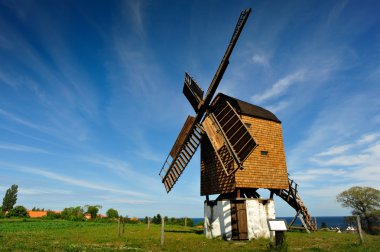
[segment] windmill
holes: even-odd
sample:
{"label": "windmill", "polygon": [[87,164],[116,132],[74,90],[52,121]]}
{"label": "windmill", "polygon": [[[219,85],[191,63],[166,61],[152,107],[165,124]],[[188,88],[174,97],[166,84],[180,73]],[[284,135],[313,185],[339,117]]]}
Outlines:
{"label": "windmill", "polygon": [[[282,136],[281,121],[271,112],[265,109],[220,93],[213,99],[217,88],[229,63],[229,58],[252,9],[246,9],[241,12],[228,47],[205,95],[203,91],[197,83],[189,74],[185,73],[183,92],[195,111],[195,116],[188,116],[182,128],[159,173],[167,193],[171,191],[199,146],[201,146],[201,195],[206,196],[205,207],[205,214],[206,236],[211,237],[223,235],[236,240],[250,239],[270,235],[266,223],[266,218],[274,218],[274,211],[273,194],[277,195],[293,207],[304,222],[305,228],[314,230],[315,226],[299,195],[296,183],[288,178]],[[257,191],[260,187],[271,191],[270,199],[263,201]],[[219,194],[216,200],[209,200],[209,195]],[[257,228],[259,222],[266,227]],[[256,212],[266,212],[262,217]],[[265,232],[261,234],[257,229],[261,230],[266,228]],[[255,217],[261,220],[254,221]]]}

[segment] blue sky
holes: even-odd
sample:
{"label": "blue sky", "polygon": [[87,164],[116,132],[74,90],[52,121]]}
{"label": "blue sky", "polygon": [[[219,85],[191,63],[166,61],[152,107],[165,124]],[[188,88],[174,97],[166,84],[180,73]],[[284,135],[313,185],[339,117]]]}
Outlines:
{"label": "blue sky", "polygon": [[[379,188],[380,174],[380,30],[379,1],[124,1],[16,1],[0,0],[0,196],[13,184],[19,185],[18,203],[30,208],[36,207],[60,210],[65,207],[90,204],[103,205],[102,213],[112,206],[124,215],[142,217],[159,213],[163,215],[202,217],[204,197],[200,197],[200,182],[199,153],[196,154],[172,191],[166,194],[158,173],[187,115],[195,113],[182,93],[184,72],[188,71],[205,90],[212,79],[231,36],[240,11],[248,7],[252,7],[252,13],[230,59],[230,64],[220,85],[218,91],[264,107],[274,112],[282,122],[289,175],[300,185],[300,193],[312,215],[344,215],[350,212],[340,207],[334,198],[338,193],[355,185]],[[292,216],[296,212],[276,198],[276,210],[278,216]]]}

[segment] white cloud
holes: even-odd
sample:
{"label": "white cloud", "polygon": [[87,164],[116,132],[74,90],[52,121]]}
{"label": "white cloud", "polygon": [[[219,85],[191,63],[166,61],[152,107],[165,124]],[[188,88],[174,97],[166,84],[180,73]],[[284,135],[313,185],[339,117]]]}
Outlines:
{"label": "white cloud", "polygon": [[2,163],[2,165],[18,169],[19,171],[33,174],[38,175],[54,180],[62,182],[66,184],[91,189],[126,195],[134,197],[144,197],[148,195],[140,192],[112,187],[113,186],[103,185],[87,181],[87,180],[75,178],[63,175],[43,169],[27,166],[23,166],[6,163]]}
{"label": "white cloud", "polygon": [[288,75],[274,83],[271,88],[265,91],[261,94],[252,96],[251,99],[253,102],[258,103],[265,101],[272,98],[280,96],[287,91],[289,87],[303,80],[304,80],[305,72],[304,70],[300,70],[296,72]]}
{"label": "white cloud", "polygon": [[261,65],[265,67],[268,67],[269,65],[269,57],[263,54],[255,53],[252,57],[252,61],[257,64]]}
{"label": "white cloud", "polygon": [[301,184],[306,185],[306,183],[304,184],[302,183],[312,181],[317,181],[327,176],[341,176],[346,174],[347,172],[346,170],[340,169],[324,168],[314,167],[316,168],[306,170],[301,172],[297,172],[293,174],[291,174],[290,178],[297,182]]}
{"label": "white cloud", "polygon": [[40,153],[48,153],[48,151],[38,148],[22,145],[12,144],[8,144],[0,143],[0,149],[8,150],[12,151],[23,152]]}
{"label": "white cloud", "polygon": [[123,198],[116,198],[104,197],[104,200],[109,203],[120,204],[120,203],[125,204],[123,203],[135,205],[148,204],[152,204],[156,202],[152,200],[135,199]]}
{"label": "white cloud", "polygon": [[343,191],[346,190],[352,186],[354,186],[350,184],[339,184],[341,185],[322,186],[317,187],[312,189],[305,190],[303,194],[306,195],[321,198],[332,198],[335,202],[335,199],[336,195],[337,195]]}
{"label": "white cloud", "polygon": [[334,146],[329,148],[328,150],[317,154],[316,156],[328,156],[340,154],[350,149],[353,146],[350,144],[346,144],[348,145]]}
{"label": "white cloud", "polygon": [[22,187],[18,189],[20,194],[31,195],[35,195],[52,194],[71,194],[74,192],[67,190],[62,190],[47,188],[42,189],[40,188],[26,188]]}
{"label": "white cloud", "polygon": [[325,160],[311,159],[320,165],[323,166],[347,166],[351,167],[361,165],[367,161],[370,157],[371,159],[370,155],[366,154],[359,154],[355,155],[345,155],[332,158],[328,160]]}
{"label": "white cloud", "polygon": [[374,133],[372,134],[368,134],[361,137],[358,141],[359,144],[365,144],[373,142],[377,139],[379,138],[380,134],[378,133]]}
{"label": "white cloud", "polygon": [[46,131],[47,129],[39,125],[23,119],[15,115],[0,108],[0,115],[2,115],[10,120],[22,125],[35,129],[42,131]]}
{"label": "white cloud", "polygon": [[290,104],[290,102],[288,101],[280,101],[279,103],[272,105],[266,107],[268,110],[274,113],[276,113],[283,110],[289,106]]}

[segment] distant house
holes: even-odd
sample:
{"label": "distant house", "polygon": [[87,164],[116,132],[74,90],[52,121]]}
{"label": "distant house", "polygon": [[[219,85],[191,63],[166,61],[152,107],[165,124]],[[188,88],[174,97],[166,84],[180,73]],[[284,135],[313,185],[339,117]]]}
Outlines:
{"label": "distant house", "polygon": [[35,211],[29,210],[27,211],[30,218],[38,218],[47,216],[47,211]]}
{"label": "distant house", "polygon": [[[47,216],[48,211],[39,211],[27,210],[28,214],[30,218],[39,218]],[[60,214],[62,212],[60,211],[50,211],[56,214]]]}
{"label": "distant house", "polygon": [[[89,213],[85,213],[84,216],[87,220],[91,219],[91,214]],[[102,214],[98,214],[97,217],[98,218],[106,218],[107,216]]]}

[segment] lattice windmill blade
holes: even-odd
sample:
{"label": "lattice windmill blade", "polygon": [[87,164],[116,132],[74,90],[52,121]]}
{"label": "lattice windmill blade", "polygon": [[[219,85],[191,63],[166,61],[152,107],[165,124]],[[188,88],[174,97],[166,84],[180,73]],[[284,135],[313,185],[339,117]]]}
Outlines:
{"label": "lattice windmill blade", "polygon": [[[248,130],[246,126],[241,120],[238,114],[228,101],[224,101],[220,102],[216,101],[215,103],[215,107],[212,108],[212,113],[209,114],[213,125],[215,125],[215,130],[219,132],[219,140],[221,135],[223,137],[224,143],[237,165],[236,169],[232,171],[228,171],[225,169],[227,175],[230,175],[240,168],[241,170],[243,167],[243,163],[254,149],[257,145],[256,141],[251,135]],[[218,150],[216,150],[216,153],[219,158]],[[209,124],[205,119],[204,123]],[[216,142],[214,139],[211,143]],[[211,138],[216,139],[215,136]],[[222,164],[223,168],[224,166],[223,162]]]}
{"label": "lattice windmill blade", "polygon": [[211,101],[222,78],[227,67],[229,63],[229,59],[238,39],[245,24],[251,12],[251,8],[250,8],[243,10],[240,15],[229,44],[227,48],[220,64],[215,74],[206,94],[206,96],[204,100],[204,104],[207,106]]}
{"label": "lattice windmill blade", "polygon": [[238,39],[251,11],[250,7],[249,9],[243,10],[240,15],[232,36],[228,46],[216,72],[211,83],[203,100],[199,99],[201,92],[203,96],[203,91],[194,92],[199,94],[194,96],[194,95],[189,98],[185,92],[187,91],[189,85],[187,84],[190,82],[194,88],[193,90],[200,89],[194,80],[187,74],[185,75],[184,94],[189,100],[197,114],[195,120],[198,123],[200,123],[213,97],[220,82],[229,63],[229,59]]}
{"label": "lattice windmill blade", "polygon": [[185,74],[185,78],[183,92],[197,114],[193,117],[189,116],[186,121],[161,170],[159,174],[161,177],[167,192],[169,192],[177,181],[178,179],[196,151],[201,142],[201,139],[204,131],[200,123],[206,112],[218,86],[228,65],[229,58],[251,11],[250,8],[241,12],[230,42],[219,66],[209,87],[205,98],[203,98],[203,91],[190,75]]}
{"label": "lattice windmill blade", "polygon": [[196,122],[194,117],[190,116],[189,115],[171,150],[159,174],[162,178],[162,182],[165,186],[166,191],[169,192],[173,187],[196,151],[201,141],[204,132],[201,126]]}

